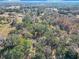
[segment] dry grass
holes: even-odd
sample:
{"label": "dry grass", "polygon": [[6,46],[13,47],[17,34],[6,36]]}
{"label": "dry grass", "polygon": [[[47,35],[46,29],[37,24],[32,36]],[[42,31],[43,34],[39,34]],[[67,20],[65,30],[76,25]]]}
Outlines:
{"label": "dry grass", "polygon": [[0,35],[3,35],[1,36],[7,37],[10,32],[16,28],[11,28],[9,24],[6,24],[0,27]]}

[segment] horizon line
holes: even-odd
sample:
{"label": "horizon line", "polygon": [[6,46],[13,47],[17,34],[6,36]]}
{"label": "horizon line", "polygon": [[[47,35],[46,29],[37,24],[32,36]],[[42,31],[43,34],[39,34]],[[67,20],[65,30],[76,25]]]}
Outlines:
{"label": "horizon line", "polygon": [[79,2],[79,1],[0,1],[1,2],[46,2],[50,3],[55,2]]}

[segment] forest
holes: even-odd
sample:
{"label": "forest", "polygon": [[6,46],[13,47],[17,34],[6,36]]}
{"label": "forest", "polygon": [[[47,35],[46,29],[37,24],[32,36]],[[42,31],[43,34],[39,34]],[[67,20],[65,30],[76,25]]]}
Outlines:
{"label": "forest", "polygon": [[[39,9],[36,16],[34,12],[34,16],[31,12],[29,14],[29,12],[25,14],[25,16],[21,19],[23,20],[17,20],[20,18],[16,19],[14,14],[9,14],[9,17],[4,17],[0,16],[0,59],[79,59],[79,20],[75,18],[75,20],[73,20],[73,16],[71,14],[65,15],[66,14],[61,14],[55,9],[54,8],[54,12],[48,10],[48,11],[42,13]],[[14,11],[10,12],[11,13]],[[20,15],[19,17],[21,17]],[[17,16],[17,13],[16,14]]]}

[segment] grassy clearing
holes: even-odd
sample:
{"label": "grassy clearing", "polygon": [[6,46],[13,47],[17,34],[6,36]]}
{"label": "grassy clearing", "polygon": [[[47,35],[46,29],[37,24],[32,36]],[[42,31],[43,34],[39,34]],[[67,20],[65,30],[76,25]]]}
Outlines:
{"label": "grassy clearing", "polygon": [[1,26],[0,29],[0,35],[5,36],[3,37],[7,37],[10,32],[16,28],[11,28],[9,24],[5,24]]}

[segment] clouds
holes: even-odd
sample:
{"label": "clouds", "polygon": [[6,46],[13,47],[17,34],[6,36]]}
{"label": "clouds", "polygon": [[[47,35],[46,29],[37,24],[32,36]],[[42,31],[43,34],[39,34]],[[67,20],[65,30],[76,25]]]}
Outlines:
{"label": "clouds", "polygon": [[61,0],[47,0],[50,1],[63,1]]}
{"label": "clouds", "polygon": [[1,1],[79,1],[79,0],[0,0]]}
{"label": "clouds", "polygon": [[61,0],[20,0],[23,1],[63,1]]}
{"label": "clouds", "polygon": [[19,0],[0,0],[1,1],[21,1]]}
{"label": "clouds", "polygon": [[1,1],[58,1],[56,0],[0,0]]}
{"label": "clouds", "polygon": [[46,0],[0,0],[1,1],[48,1]]}

